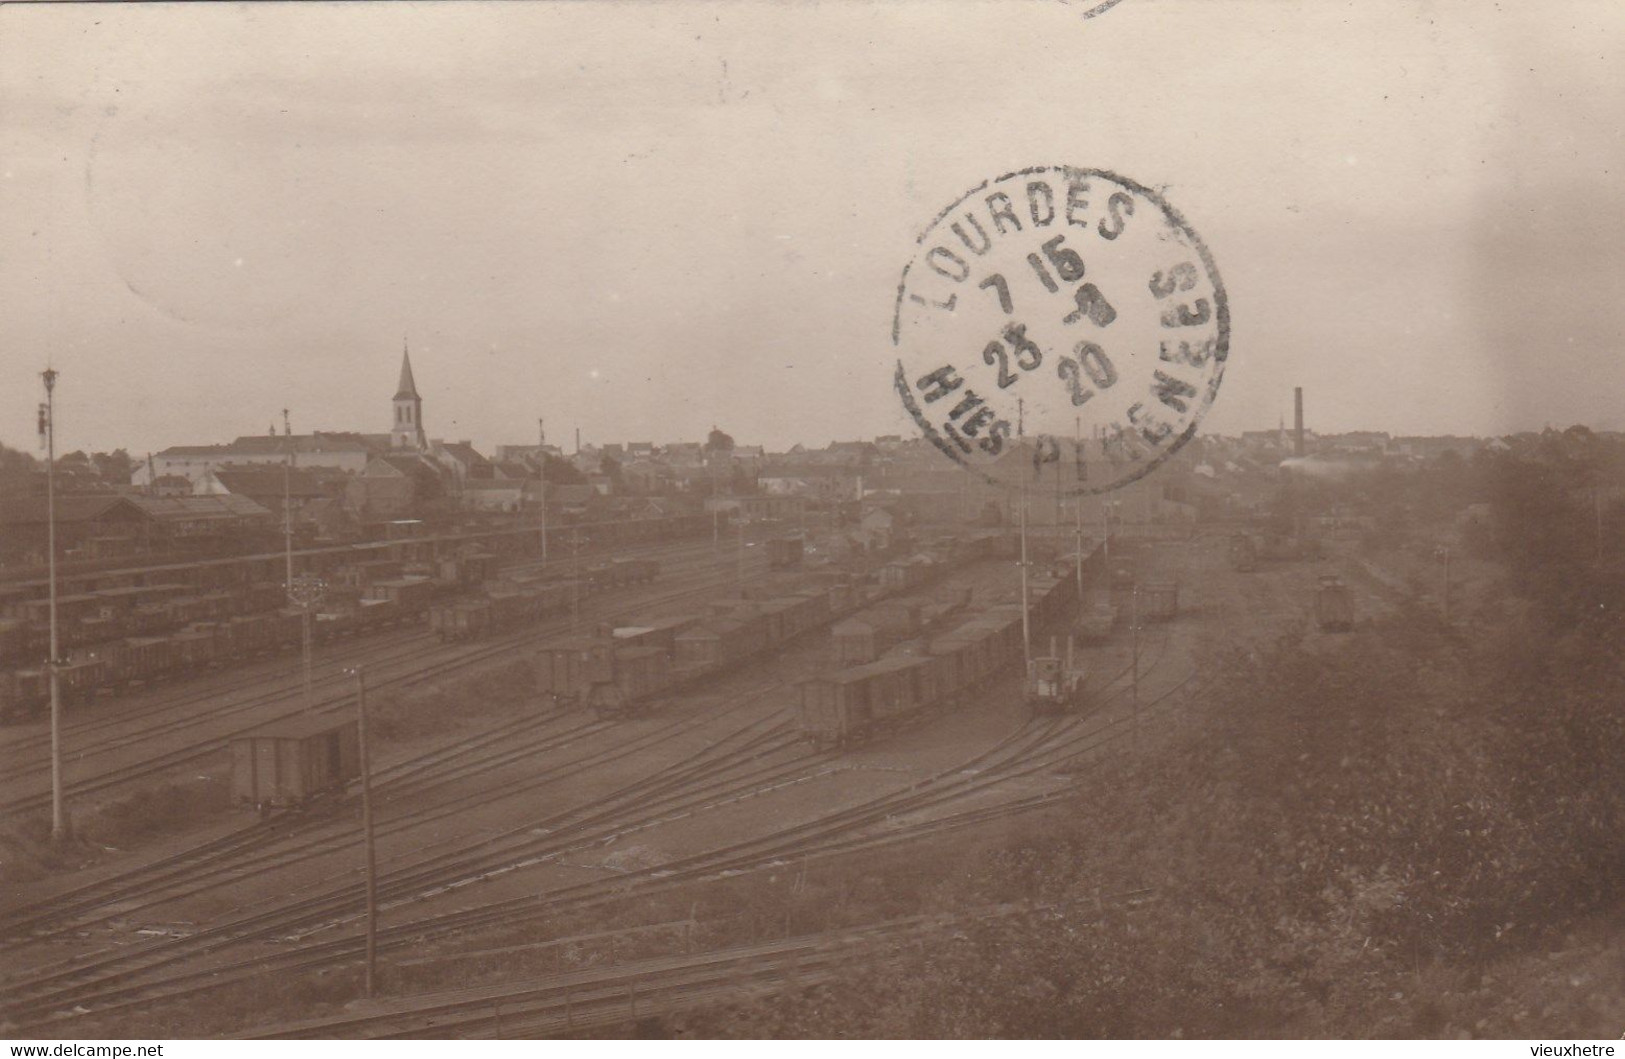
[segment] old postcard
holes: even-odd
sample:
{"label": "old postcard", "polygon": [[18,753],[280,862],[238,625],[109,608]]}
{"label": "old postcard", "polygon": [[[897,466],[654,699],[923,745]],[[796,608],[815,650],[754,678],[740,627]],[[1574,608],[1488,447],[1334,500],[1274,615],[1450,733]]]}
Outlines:
{"label": "old postcard", "polygon": [[0,1015],[7,1037],[48,1042],[397,1038],[1518,1039],[1557,1049],[1625,1033],[1625,359],[1624,23],[1617,3],[1482,4],[1463,0],[1065,0],[580,3],[0,4]]}

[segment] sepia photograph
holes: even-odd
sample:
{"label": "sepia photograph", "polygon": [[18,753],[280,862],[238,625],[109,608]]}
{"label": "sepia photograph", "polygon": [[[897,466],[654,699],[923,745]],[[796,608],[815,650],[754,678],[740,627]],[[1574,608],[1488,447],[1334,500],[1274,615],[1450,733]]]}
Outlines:
{"label": "sepia photograph", "polygon": [[1614,0],[818,0],[51,2],[0,3],[0,1031],[14,1055],[164,1057],[164,1042],[423,1040],[1123,1041],[1188,1052],[1232,1041],[1484,1041],[1475,1052],[1610,1056],[1625,1030],[1625,20]]}

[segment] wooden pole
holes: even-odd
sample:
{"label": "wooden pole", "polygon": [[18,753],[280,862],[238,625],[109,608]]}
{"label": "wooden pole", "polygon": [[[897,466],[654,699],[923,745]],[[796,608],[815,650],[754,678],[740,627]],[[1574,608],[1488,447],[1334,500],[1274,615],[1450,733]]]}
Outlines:
{"label": "wooden pole", "polygon": [[46,392],[45,429],[47,444],[47,483],[49,614],[49,659],[47,664],[50,704],[50,725],[52,812],[52,840],[60,844],[67,836],[67,828],[64,804],[59,660],[58,602],[56,564],[54,487],[54,389],[57,373],[49,367],[42,375]]}
{"label": "wooden pole", "polygon": [[536,462],[541,468],[541,564],[545,569],[548,564],[548,428],[541,419],[536,419],[536,443],[541,447],[536,455]]}
{"label": "wooden pole", "polygon": [[366,868],[366,955],[364,985],[366,999],[375,996],[376,974],[377,923],[376,857],[371,795],[370,767],[365,696],[365,681],[363,668],[358,666],[353,671],[356,681],[358,729],[358,747],[362,785],[362,811]]}
{"label": "wooden pole", "polygon": [[[1027,514],[1028,502],[1025,469],[1018,466],[1021,484],[1020,501],[1020,577],[1022,616],[1022,630],[1024,655],[1023,680],[1030,668],[1031,656],[1031,640],[1029,610],[1027,528]],[[1024,435],[1024,418],[1021,414],[1022,403],[1018,398],[1018,434]]]}
{"label": "wooden pole", "polygon": [[1133,640],[1132,673],[1132,700],[1134,743],[1138,748],[1140,737],[1139,690],[1140,612],[1139,604],[1140,588],[1137,579],[1132,591],[1132,622]]}

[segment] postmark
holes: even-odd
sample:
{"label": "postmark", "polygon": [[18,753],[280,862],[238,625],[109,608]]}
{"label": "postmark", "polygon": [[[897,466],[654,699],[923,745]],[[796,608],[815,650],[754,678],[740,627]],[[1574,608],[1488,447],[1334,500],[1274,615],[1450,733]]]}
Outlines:
{"label": "postmark", "polygon": [[1229,304],[1211,253],[1186,220],[1154,189],[1105,170],[1042,165],[1006,174],[972,188],[936,217],[924,231],[899,283],[892,333],[897,360],[894,385],[905,408],[928,440],[942,453],[996,485],[1013,486],[1052,463],[1072,495],[1101,494],[1147,475],[1190,440],[1218,393],[1229,351]]}

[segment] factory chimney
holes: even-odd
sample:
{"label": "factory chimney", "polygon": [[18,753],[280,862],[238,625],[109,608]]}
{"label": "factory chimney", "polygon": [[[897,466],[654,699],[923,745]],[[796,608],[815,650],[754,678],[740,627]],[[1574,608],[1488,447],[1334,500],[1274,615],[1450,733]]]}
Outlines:
{"label": "factory chimney", "polygon": [[1302,459],[1305,454],[1303,395],[1302,387],[1295,387],[1295,418],[1294,457]]}

